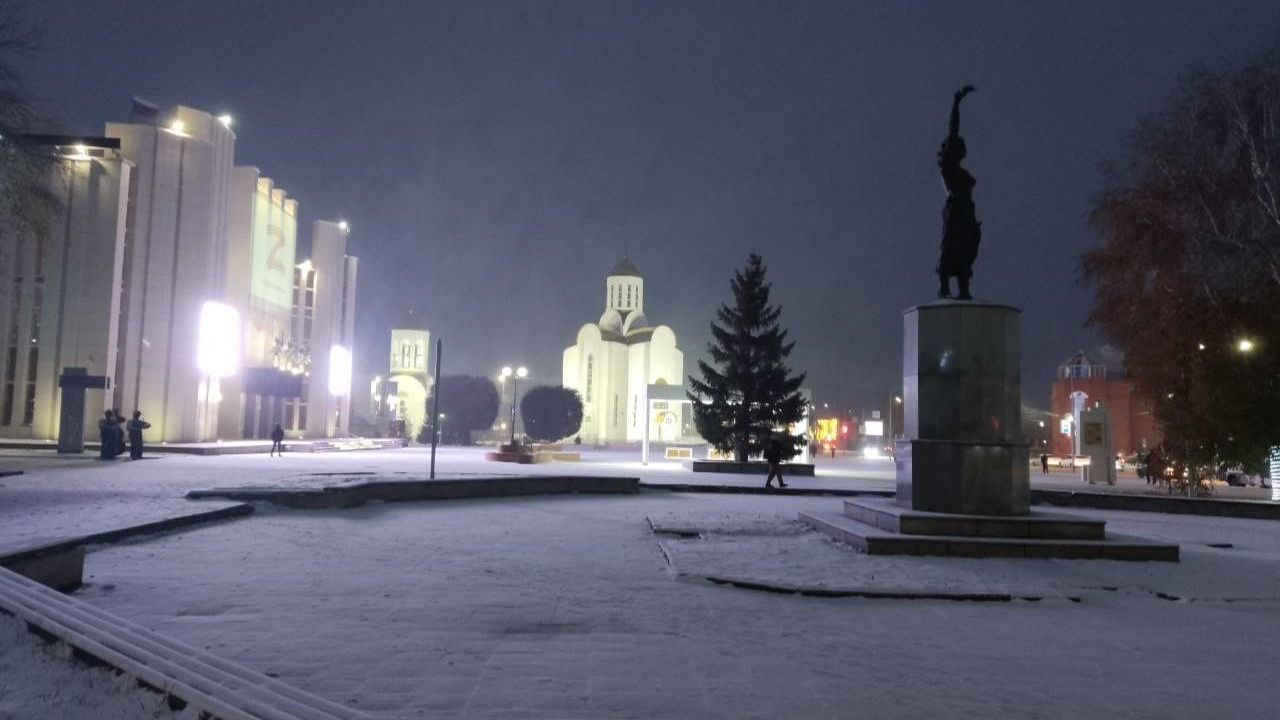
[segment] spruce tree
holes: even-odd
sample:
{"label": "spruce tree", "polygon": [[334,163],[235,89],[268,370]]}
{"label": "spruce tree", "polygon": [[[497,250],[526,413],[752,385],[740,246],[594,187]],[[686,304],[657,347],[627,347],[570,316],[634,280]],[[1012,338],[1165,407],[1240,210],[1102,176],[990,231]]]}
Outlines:
{"label": "spruce tree", "polygon": [[780,440],[785,458],[794,456],[808,440],[802,435],[791,435],[790,426],[804,418],[805,401],[798,391],[806,374],[793,375],[785,362],[795,344],[786,340],[787,333],[778,326],[781,309],[769,305],[770,285],[765,281],[766,269],[760,256],[752,252],[745,270],[736,272],[731,284],[735,305],[722,305],[711,325],[713,340],[707,345],[713,366],[701,360],[698,364],[702,379],[689,377],[697,431],[718,451],[732,452],[739,463],[762,453],[772,440]]}

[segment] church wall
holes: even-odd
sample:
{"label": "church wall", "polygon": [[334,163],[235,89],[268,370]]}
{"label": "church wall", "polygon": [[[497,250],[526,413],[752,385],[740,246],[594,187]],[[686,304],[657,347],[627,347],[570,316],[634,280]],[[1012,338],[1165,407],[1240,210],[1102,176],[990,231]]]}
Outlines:
{"label": "church wall", "polygon": [[646,342],[628,346],[627,409],[625,423],[626,440],[631,441],[640,441],[643,437],[644,409],[643,405],[647,392],[647,380],[650,349],[650,344]]}
{"label": "church wall", "polygon": [[606,419],[602,441],[626,441],[626,416],[628,349],[625,344],[614,342],[603,342],[602,346],[607,360],[604,370],[604,376],[607,380],[602,393],[603,414]]}
{"label": "church wall", "polygon": [[653,332],[651,341],[648,374],[648,382],[655,385],[660,380],[669,385],[683,385],[683,353],[677,349],[675,336],[672,330],[667,326],[658,326]]}

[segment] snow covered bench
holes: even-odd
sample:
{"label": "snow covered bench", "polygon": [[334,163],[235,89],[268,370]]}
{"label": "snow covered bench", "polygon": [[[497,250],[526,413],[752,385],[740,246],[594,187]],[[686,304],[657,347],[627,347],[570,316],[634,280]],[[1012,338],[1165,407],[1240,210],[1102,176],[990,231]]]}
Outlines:
{"label": "snow covered bench", "polygon": [[170,698],[171,707],[194,709],[200,714],[221,720],[367,720],[368,715],[311,694],[201,650],[194,649],[0,567],[0,611],[16,616],[44,635],[51,636],[70,645],[79,656],[95,660],[120,671]]}

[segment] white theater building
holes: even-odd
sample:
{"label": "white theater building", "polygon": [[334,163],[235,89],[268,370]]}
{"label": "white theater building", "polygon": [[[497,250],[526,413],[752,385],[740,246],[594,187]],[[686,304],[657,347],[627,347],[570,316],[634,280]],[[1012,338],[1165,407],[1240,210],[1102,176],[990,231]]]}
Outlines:
{"label": "white theater building", "polygon": [[[684,377],[683,354],[678,348],[675,335],[669,326],[652,324],[644,313],[644,280],[631,262],[625,258],[612,269],[606,280],[606,306],[598,322],[583,325],[577,334],[576,343],[564,351],[562,385],[578,392],[585,407],[580,435],[583,442],[593,444],[640,441],[644,434],[648,385],[682,386]],[[659,441],[678,439],[687,423],[677,407],[672,413],[650,413],[650,438]]]}
{"label": "white theater building", "polygon": [[[39,237],[17,228],[0,227],[0,439],[58,440],[63,428],[79,427],[92,442],[103,410],[141,411],[150,424],[148,442],[174,443],[267,437],[277,422],[293,437],[345,436],[348,423],[356,259],[347,254],[347,224],[317,220],[311,224],[310,259],[298,258],[298,203],[255,167],[236,167],[233,119],[182,106],[164,108],[136,99],[129,122],[107,123],[103,137],[33,136],[27,139],[58,159],[47,183],[61,201],[61,216]],[[80,374],[93,379],[82,407],[62,418],[63,386]]]}

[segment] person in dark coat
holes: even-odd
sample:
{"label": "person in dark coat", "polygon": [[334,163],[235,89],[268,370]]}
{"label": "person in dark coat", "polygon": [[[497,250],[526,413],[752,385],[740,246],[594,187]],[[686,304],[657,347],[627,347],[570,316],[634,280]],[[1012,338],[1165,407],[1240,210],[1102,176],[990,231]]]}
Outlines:
{"label": "person in dark coat", "polygon": [[112,410],[116,427],[116,445],[115,456],[123,455],[127,448],[126,441],[126,422],[124,416],[117,410]]}
{"label": "person in dark coat", "polygon": [[99,420],[98,424],[100,435],[100,460],[114,460],[117,453],[117,427],[113,411],[105,410],[103,418]]}
{"label": "person in dark coat", "polygon": [[273,456],[278,452],[281,457],[283,456],[283,447],[282,442],[284,438],[285,434],[280,424],[276,423],[270,435],[272,441],[272,445],[270,455]]}
{"label": "person in dark coat", "polygon": [[143,455],[144,444],[143,439],[143,431],[151,427],[149,423],[141,419],[141,412],[135,410],[131,419],[126,424],[129,441],[130,453],[131,459],[141,459]]}
{"label": "person in dark coat", "polygon": [[765,486],[767,488],[771,488],[775,476],[781,489],[789,486],[783,480],[781,469],[782,455],[783,455],[781,446],[779,442],[774,439],[765,450],[763,454],[765,459],[768,464],[769,472]]}
{"label": "person in dark coat", "polygon": [[1048,474],[1049,470],[1049,462],[1047,453],[1042,453],[1040,460],[1042,467],[1042,474]]}

